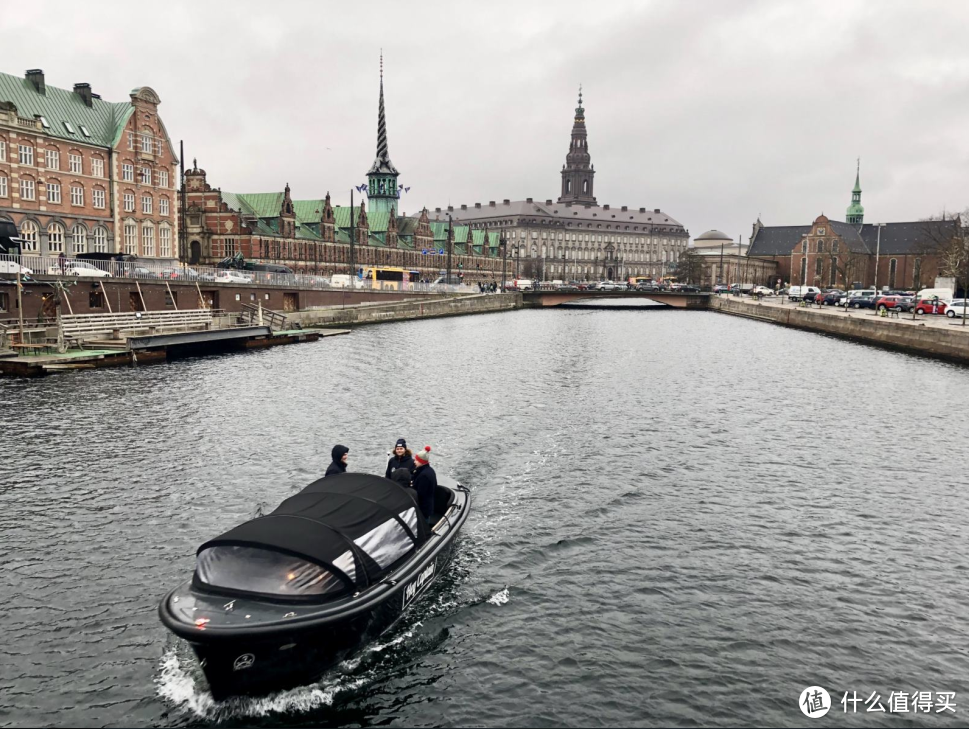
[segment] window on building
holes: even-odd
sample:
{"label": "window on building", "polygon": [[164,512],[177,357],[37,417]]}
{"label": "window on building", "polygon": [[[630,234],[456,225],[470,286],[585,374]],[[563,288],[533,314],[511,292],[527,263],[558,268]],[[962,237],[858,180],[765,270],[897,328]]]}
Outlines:
{"label": "window on building", "polygon": [[9,294],[0,292],[0,312],[5,312],[9,311]]}
{"label": "window on building", "polygon": [[61,191],[59,183],[51,182],[47,182],[47,203],[57,204],[61,203]]}
{"label": "window on building", "polygon": [[815,275],[819,277],[822,275],[823,269],[823,262],[821,258],[816,259],[815,271]]}
{"label": "window on building", "polygon": [[142,255],[149,257],[155,257],[155,231],[154,226],[146,222],[142,227],[142,241],[143,251]]}
{"label": "window on building", "polygon": [[0,139],[0,162],[7,162],[7,141],[4,139]]}
{"label": "window on building", "polygon": [[59,223],[51,223],[48,227],[47,231],[48,237],[48,250],[52,253],[59,253],[64,252],[64,229]]}
{"label": "window on building", "polygon": [[75,225],[72,230],[72,253],[76,254],[85,253],[87,252],[87,233],[84,227],[80,225]]}
{"label": "window on building", "polygon": [[92,136],[91,134],[85,125],[79,125],[81,131],[84,136],[89,138]]}
{"label": "window on building", "polygon": [[145,153],[152,153],[153,147],[152,138],[150,134],[143,133],[141,136],[141,151]]}
{"label": "window on building", "polygon": [[124,192],[123,195],[123,210],[126,212],[133,212],[135,204],[135,198],[133,192]]}
{"label": "window on building", "polygon": [[830,277],[829,286],[833,288],[836,284],[837,272],[837,259],[833,257],[830,260]]}
{"label": "window on building", "polygon": [[837,254],[839,249],[839,245],[837,240],[833,240],[831,244],[831,252],[835,254]]}
{"label": "window on building", "polygon": [[71,204],[74,206],[84,206],[84,188],[79,185],[71,185]]}
{"label": "window on building", "polygon": [[146,184],[150,185],[152,181],[152,172],[150,167],[142,167],[140,171],[140,180],[142,184]]}
{"label": "window on building", "polygon": [[18,146],[19,158],[19,164],[24,165],[34,165],[34,149],[32,146],[20,144]]}
{"label": "window on building", "polygon": [[93,252],[107,252],[107,230],[101,226],[94,229],[93,236]]}
{"label": "window on building", "polygon": [[104,178],[104,159],[95,156],[92,160],[92,176]]}
{"label": "window on building", "polygon": [[168,170],[164,169],[160,169],[157,171],[158,183],[159,187],[169,187],[169,174]]}
{"label": "window on building", "polygon": [[896,287],[897,259],[895,258],[891,258],[889,266],[889,289],[895,289]]}
{"label": "window on building", "polygon": [[172,257],[172,245],[171,228],[164,224],[159,230],[159,254],[161,257],[168,258]]}
{"label": "window on building", "polygon": [[165,295],[165,307],[177,308],[177,292],[173,292],[166,286]]}
{"label": "window on building", "polygon": [[169,216],[169,199],[166,197],[161,197],[159,200],[159,211],[160,215],[165,216]]}
{"label": "window on building", "polygon": [[127,134],[127,150],[134,150],[134,133],[129,131]]}
{"label": "window on building", "polygon": [[22,242],[21,249],[24,251],[38,251],[39,231],[37,225],[32,221],[26,220],[21,225],[21,236]]}
{"label": "window on building", "polygon": [[0,197],[9,197],[8,182],[8,178],[5,176],[0,176]]}
{"label": "window on building", "polygon": [[133,164],[129,163],[122,163],[122,180],[132,182],[134,179]]}
{"label": "window on building", "polygon": [[69,162],[70,172],[79,174],[83,174],[82,157],[80,154],[69,153]]}
{"label": "window on building", "polygon": [[103,291],[99,289],[95,289],[89,292],[89,308],[96,309],[104,308],[105,303]]}
{"label": "window on building", "polygon": [[130,221],[123,224],[124,253],[128,255],[137,255],[138,251],[137,232],[137,227],[135,223]]}
{"label": "window on building", "polygon": [[162,154],[162,140],[159,138],[154,138],[154,152],[157,156]]}
{"label": "window on building", "polygon": [[73,125],[68,121],[64,121],[63,124],[65,129],[71,134],[76,136],[76,131]]}
{"label": "window on building", "polygon": [[45,152],[45,165],[47,169],[55,170],[59,170],[59,150],[46,149]]}
{"label": "window on building", "polygon": [[144,195],[142,198],[142,210],[143,214],[151,214],[153,205],[152,202],[152,197],[149,195]]}
{"label": "window on building", "polygon": [[818,240],[817,243],[817,252],[820,253],[824,252],[824,240]]}
{"label": "window on building", "polygon": [[807,241],[803,240],[801,244],[801,252],[803,253],[807,253]]}
{"label": "window on building", "polygon": [[105,191],[102,189],[93,189],[92,194],[93,205],[95,208],[104,209],[105,207]]}
{"label": "window on building", "polygon": [[35,200],[35,182],[30,179],[22,179],[20,181],[20,196],[22,200]]}

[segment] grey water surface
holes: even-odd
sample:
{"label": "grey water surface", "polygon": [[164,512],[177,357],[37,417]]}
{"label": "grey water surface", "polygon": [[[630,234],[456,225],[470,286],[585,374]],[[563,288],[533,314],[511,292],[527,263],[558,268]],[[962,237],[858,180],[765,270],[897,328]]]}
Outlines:
{"label": "grey water surface", "polygon": [[[309,344],[134,368],[64,374],[37,381],[0,380],[0,428],[5,444],[0,462],[0,726],[402,725],[562,726],[960,726],[969,718],[968,597],[969,369],[704,311],[558,311],[517,312],[375,326]],[[398,626],[315,684],[268,697],[213,703],[188,650],[165,633],[155,609],[166,590],[191,575],[197,544],[274,505],[323,473],[335,442],[350,446],[351,470],[383,472],[388,449],[403,435],[412,447],[431,444],[433,465],[473,489],[473,509],[451,567]],[[842,695],[917,691],[955,691],[956,713],[843,713]],[[828,688],[834,704],[827,718],[813,721],[798,710],[798,694],[810,684]]]}

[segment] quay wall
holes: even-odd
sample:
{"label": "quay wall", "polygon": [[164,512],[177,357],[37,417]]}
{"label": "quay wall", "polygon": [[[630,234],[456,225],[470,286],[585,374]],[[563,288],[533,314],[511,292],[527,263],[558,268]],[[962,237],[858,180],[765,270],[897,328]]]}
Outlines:
{"label": "quay wall", "polygon": [[964,332],[955,327],[933,327],[895,320],[867,316],[833,315],[825,311],[798,307],[777,307],[711,296],[710,309],[723,313],[755,319],[804,330],[822,333],[888,348],[937,358],[969,365],[969,332]]}
{"label": "quay wall", "polygon": [[286,312],[290,322],[298,322],[303,326],[336,327],[475,314],[522,309],[522,297],[520,293],[505,293],[461,296],[435,299],[427,299],[381,304],[373,303],[366,305],[342,308],[307,309],[297,312]]}

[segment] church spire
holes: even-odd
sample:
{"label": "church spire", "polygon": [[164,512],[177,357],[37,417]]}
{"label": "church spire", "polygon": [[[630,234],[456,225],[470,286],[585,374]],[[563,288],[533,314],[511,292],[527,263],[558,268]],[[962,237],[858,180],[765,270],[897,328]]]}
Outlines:
{"label": "church spire", "polygon": [[576,108],[569,151],[561,173],[562,177],[561,194],[557,202],[564,202],[583,203],[595,205],[596,201],[593,192],[594,167],[591,163],[591,157],[588,151],[587,133],[585,123],[584,109],[582,101],[582,88],[580,84],[579,89],[578,104]]}
{"label": "church spire", "polygon": [[380,61],[380,90],[379,94],[377,150],[376,157],[367,175],[369,182],[368,196],[371,206],[371,212],[390,212],[395,208],[398,195],[397,180],[399,173],[391,161],[389,157],[384,99],[383,78],[383,59],[381,50]]}
{"label": "church spire", "polygon": [[864,209],[861,203],[861,196],[862,190],[860,184],[860,157],[857,162],[856,176],[856,180],[851,197],[851,203],[848,207],[846,213],[846,222],[851,224],[863,225]]}

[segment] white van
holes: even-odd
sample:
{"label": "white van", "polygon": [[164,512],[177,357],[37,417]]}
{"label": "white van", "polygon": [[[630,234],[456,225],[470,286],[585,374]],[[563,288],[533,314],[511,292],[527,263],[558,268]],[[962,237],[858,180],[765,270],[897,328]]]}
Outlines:
{"label": "white van", "polygon": [[32,275],[34,271],[12,260],[0,260],[0,273],[16,274],[18,272],[22,275]]}
{"label": "white van", "polygon": [[802,299],[806,294],[811,293],[816,294],[820,293],[820,289],[818,287],[810,286],[790,286],[788,293],[788,298],[792,301],[797,301]]}
{"label": "white van", "polygon": [[533,289],[534,285],[533,280],[529,279],[514,279],[513,282],[514,287],[521,291]]}
{"label": "white van", "polygon": [[[348,274],[333,274],[330,278],[330,286],[338,288],[351,288],[351,276]],[[363,288],[363,281],[354,277],[353,282],[353,288]]]}
{"label": "white van", "polygon": [[930,299],[937,297],[943,301],[950,302],[954,297],[954,293],[952,289],[944,288],[927,288],[918,291],[917,300]]}

